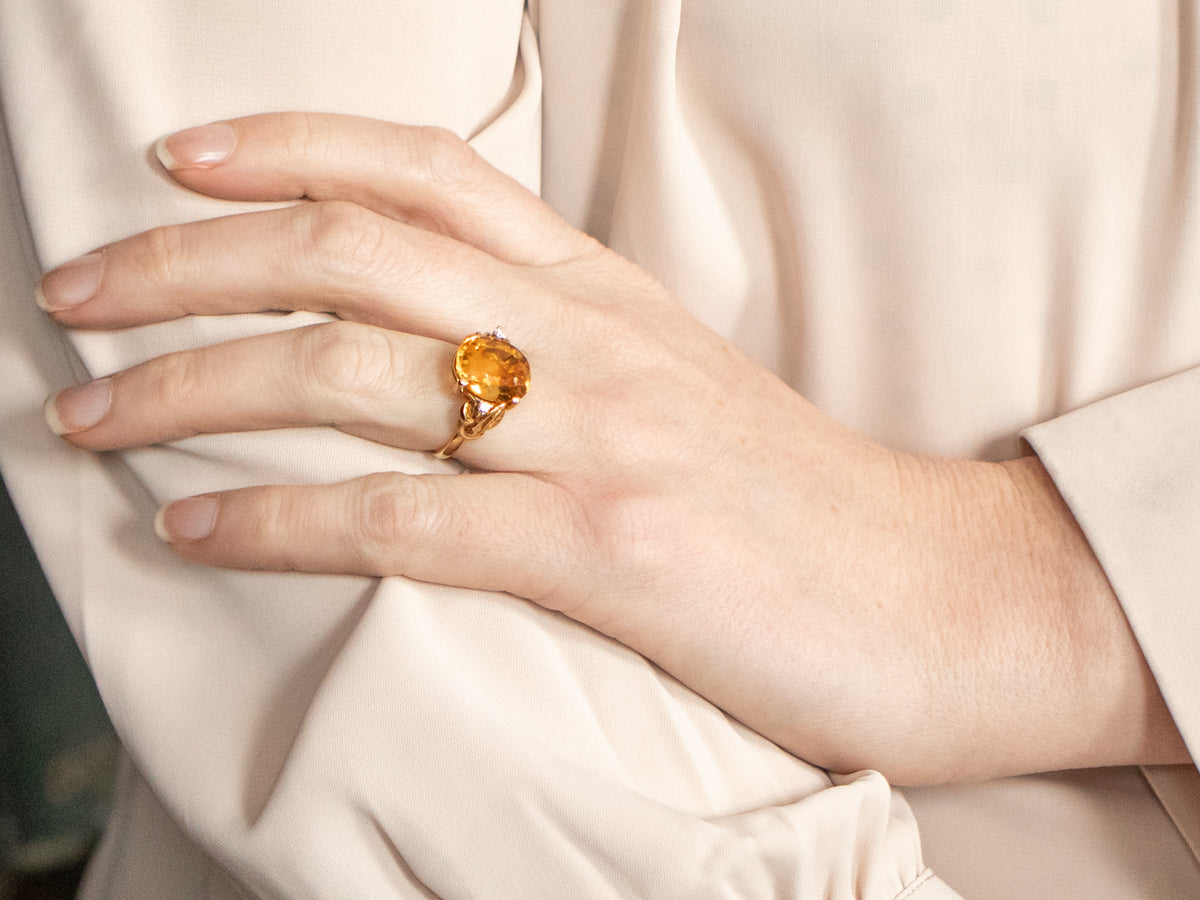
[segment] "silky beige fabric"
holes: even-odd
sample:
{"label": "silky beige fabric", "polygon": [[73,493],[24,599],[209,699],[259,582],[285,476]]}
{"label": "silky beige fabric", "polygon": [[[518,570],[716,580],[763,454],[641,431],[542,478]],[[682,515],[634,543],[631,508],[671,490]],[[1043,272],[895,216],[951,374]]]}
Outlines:
{"label": "silky beige fabric", "polygon": [[[1021,430],[1037,446],[1089,534],[1102,538],[1101,560],[1122,556],[1118,590],[1193,754],[1200,757],[1199,579],[1194,548],[1200,532],[1200,414],[1200,340],[1196,144],[1195,4],[1132,0],[1096,7],[1062,1],[984,6],[949,2],[761,3],[759,15],[716,0],[578,7],[543,1],[540,25],[546,96],[544,195],[559,209],[662,277],[700,314],[841,420],[898,448],[997,459],[1016,455]],[[906,792],[922,826],[927,858],[967,897],[1171,897],[1200,895],[1194,849],[1200,847],[1200,778],[1192,766],[1152,772],[1182,837],[1136,770],[1078,773]],[[581,102],[579,80],[558,75],[576,69],[582,32],[612,38],[588,41],[583,65],[609,76],[590,82],[590,102]],[[1061,414],[1113,395],[1078,418]]]}
{"label": "silky beige fabric", "polygon": [[[134,761],[111,833],[87,887],[88,898],[371,897],[943,897],[953,893],[926,871],[910,806],[875,774],[833,780],[743,729],[633,655],[570,623],[513,599],[385,580],[217,572],[177,562],[148,526],[156,502],[242,483],[331,480],[382,468],[448,472],[452,466],[317,429],[210,438],[100,459],[69,451],[42,428],[38,408],[46,392],[175,348],[304,323],[312,316],[244,316],[64,338],[31,306],[37,272],[128,232],[231,210],[181,190],[157,172],[146,150],[164,132],[208,120],[284,107],[329,110],[449,126],[533,188],[569,217],[657,273],[701,316],[840,419],[896,447],[997,458],[1015,452],[1021,428],[1200,363],[1200,332],[1189,265],[1193,226],[1172,199],[1191,176],[1186,153],[1190,20],[1176,5],[1120,0],[1082,18],[1063,0],[995,9],[920,0],[730,5],[708,0],[542,0],[525,20],[520,2],[208,3],[201,21],[183,0],[110,5],[94,0],[4,0],[0,5],[0,89],[13,159],[6,168],[0,366],[0,464]],[[1200,893],[1200,868],[1139,774],[1124,770],[913,793],[917,815],[964,897],[1176,897]],[[1170,522],[1147,510],[1137,527],[1166,541],[1200,508],[1184,494]],[[1197,673],[1177,654],[1161,664],[1180,685]],[[1181,723],[1195,721],[1188,694],[1169,695]],[[1151,469],[1191,462],[1177,447]],[[1092,426],[1058,426],[1086,444]],[[1055,457],[1055,469],[1072,470],[1070,449]]]}
{"label": "silky beige fabric", "polygon": [[0,8],[0,82],[13,164],[7,169],[4,304],[13,326],[3,333],[5,474],[141,777],[131,775],[111,833],[85,894],[92,897],[347,897],[946,896],[922,865],[916,829],[905,803],[874,773],[835,781],[744,729],[635,655],[566,620],[515,599],[389,580],[228,573],[180,564],[148,528],[155,503],[190,493],[258,481],[321,481],[377,470],[453,471],[455,466],[319,429],[195,439],[171,447],[99,458],[70,453],[45,434],[37,411],[45,392],[175,348],[310,322],[314,316],[246,316],[183,322],[113,334],[76,334],[66,343],[29,304],[36,272],[112,239],[153,226],[234,211],[172,185],[147,158],[156,137],[187,124],[272,108],[332,110],[451,126],[499,166],[536,188],[540,158],[540,67],[534,34],[519,2],[324,4],[209,3],[199,23],[191,3],[7,0]]}

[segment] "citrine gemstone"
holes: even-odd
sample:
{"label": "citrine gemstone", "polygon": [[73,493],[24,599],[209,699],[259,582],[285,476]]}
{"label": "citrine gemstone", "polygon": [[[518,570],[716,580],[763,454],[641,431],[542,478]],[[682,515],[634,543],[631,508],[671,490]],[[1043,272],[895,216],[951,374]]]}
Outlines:
{"label": "citrine gemstone", "polygon": [[517,403],[527,392],[530,382],[530,365],[522,352],[497,333],[472,335],[460,344],[455,355],[454,370],[456,380],[464,392],[487,404],[510,405]]}

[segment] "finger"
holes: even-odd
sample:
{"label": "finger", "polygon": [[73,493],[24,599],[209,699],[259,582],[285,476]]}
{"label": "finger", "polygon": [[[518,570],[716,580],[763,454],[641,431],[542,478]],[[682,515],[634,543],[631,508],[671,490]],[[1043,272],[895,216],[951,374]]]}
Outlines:
{"label": "finger", "polygon": [[165,137],[156,148],[162,162],[176,180],[197,192],[232,200],[342,199],[447,235],[514,264],[540,265],[562,262],[584,251],[591,241],[568,225],[525,188],[487,163],[461,138],[442,128],[416,127],[350,116],[300,113],[271,113],[204,125]]}
{"label": "finger", "polygon": [[91,328],[117,328],[197,314],[209,315],[280,310],[334,312],[341,317],[455,341],[476,330],[502,325],[515,327],[538,297],[550,298],[517,269],[456,241],[396,222],[348,202],[323,202],[158,228],[115,243],[46,274],[41,283],[37,301],[65,326]]}
{"label": "finger", "polygon": [[[331,322],[164,355],[114,375],[58,392],[46,402],[46,419],[53,430],[81,448],[97,451],[152,445],[204,434],[325,425],[381,443],[413,450],[436,450],[455,433],[463,400],[452,375],[453,346],[439,341],[353,323]],[[487,440],[470,442],[456,455],[475,466],[525,471],[544,462],[550,444],[540,440],[536,454],[529,449],[541,404],[522,405],[520,413],[510,412],[506,426],[489,432]]]}
{"label": "finger", "polygon": [[443,342],[351,323],[331,322],[163,355],[109,377],[58,392],[47,404],[47,418],[52,428],[78,446],[95,451],[150,445],[208,433],[227,433],[326,424],[346,430],[368,431],[388,442],[428,450],[453,429],[457,393],[446,363],[454,349]]}
{"label": "finger", "polygon": [[372,575],[403,575],[418,580],[477,589],[505,591],[560,609],[579,600],[568,596],[567,586],[591,582],[578,576],[587,558],[572,500],[561,488],[528,476],[507,473],[448,476],[411,476],[385,472],[331,486],[261,486],[177,501],[160,511],[155,529],[182,556],[205,564],[244,569]]}

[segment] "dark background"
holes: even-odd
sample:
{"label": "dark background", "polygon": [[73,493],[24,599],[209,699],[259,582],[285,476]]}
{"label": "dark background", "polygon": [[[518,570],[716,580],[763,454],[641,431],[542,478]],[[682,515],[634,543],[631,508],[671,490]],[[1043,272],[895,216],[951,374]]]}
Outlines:
{"label": "dark background", "polygon": [[88,854],[99,836],[110,807],[117,743],[90,675],[56,603],[3,484],[0,479],[0,900],[56,900],[73,896]]}

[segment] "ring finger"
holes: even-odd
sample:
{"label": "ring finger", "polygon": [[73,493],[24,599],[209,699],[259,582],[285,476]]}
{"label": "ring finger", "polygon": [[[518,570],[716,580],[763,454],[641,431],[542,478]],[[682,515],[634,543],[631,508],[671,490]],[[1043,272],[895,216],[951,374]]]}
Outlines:
{"label": "ring finger", "polygon": [[[51,427],[80,447],[97,451],[167,442],[196,435],[325,424],[384,444],[418,450],[436,450],[454,433],[462,400],[449,368],[455,347],[443,341],[340,320],[161,356],[114,375],[61,391],[47,401],[46,414]],[[522,449],[543,398],[482,441],[467,443],[458,454],[465,461],[488,468],[527,470],[538,461]]]}

